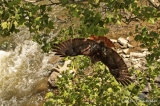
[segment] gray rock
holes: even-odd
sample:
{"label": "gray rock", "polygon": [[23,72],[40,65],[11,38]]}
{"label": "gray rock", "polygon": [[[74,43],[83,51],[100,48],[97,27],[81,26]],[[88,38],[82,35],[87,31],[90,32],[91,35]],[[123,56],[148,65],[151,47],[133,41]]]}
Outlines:
{"label": "gray rock", "polygon": [[155,80],[156,83],[160,83],[160,75],[156,77]]}
{"label": "gray rock", "polygon": [[121,56],[125,59],[131,58],[130,57],[130,55],[125,55],[127,54]]}
{"label": "gray rock", "polygon": [[[52,72],[48,79],[48,81],[52,87],[56,87],[57,86],[56,83],[58,79],[56,78],[61,77],[61,74],[67,70],[69,69],[68,64],[72,63],[71,62],[71,60],[68,60],[64,62],[63,66],[59,66],[58,64],[57,68],[52,69]],[[76,71],[77,70],[72,69],[74,70],[69,70],[70,74],[73,74],[74,75]]]}
{"label": "gray rock", "polygon": [[142,51],[148,51],[148,49],[146,48],[141,48]]}
{"label": "gray rock", "polygon": [[138,63],[139,59],[132,58],[131,60],[133,61],[131,62]]}
{"label": "gray rock", "polygon": [[125,44],[126,46],[128,42],[125,38],[121,38],[121,37],[117,40],[118,42],[119,43],[124,46]]}
{"label": "gray rock", "polygon": [[56,86],[57,78],[57,77],[61,77],[60,73],[59,73],[55,71],[53,71],[50,76],[49,75],[48,81],[52,87],[56,87],[57,85]]}
{"label": "gray rock", "polygon": [[142,100],[149,99],[149,95],[142,92],[143,93],[141,93],[138,95],[140,100]]}
{"label": "gray rock", "polygon": [[124,49],[122,50],[124,54],[125,54],[129,53],[129,49],[127,48],[128,49]]}
{"label": "gray rock", "polygon": [[146,55],[146,54],[134,52],[130,52],[130,56],[139,58],[147,56]]}
{"label": "gray rock", "polygon": [[139,66],[135,64],[134,67],[135,69],[139,69]]}
{"label": "gray rock", "polygon": [[127,46],[129,48],[133,48],[135,46],[132,46],[132,45],[128,43]]}
{"label": "gray rock", "polygon": [[147,93],[149,93],[151,90],[152,89],[150,83],[148,81],[142,92]]}
{"label": "gray rock", "polygon": [[117,43],[117,40],[115,39],[110,39],[113,43]]}
{"label": "gray rock", "polygon": [[141,63],[139,62],[133,66],[136,68],[138,68],[142,67]]}
{"label": "gray rock", "polygon": [[118,49],[115,51],[119,54],[123,53],[122,49]]}
{"label": "gray rock", "polygon": [[[135,76],[137,75],[134,75],[130,77],[132,80],[136,81],[137,77]],[[137,83],[138,82],[136,82],[136,83]]]}
{"label": "gray rock", "polygon": [[148,55],[150,53],[147,51],[143,51],[143,54]]}
{"label": "gray rock", "polygon": [[157,62],[160,62],[160,59],[158,59]]}

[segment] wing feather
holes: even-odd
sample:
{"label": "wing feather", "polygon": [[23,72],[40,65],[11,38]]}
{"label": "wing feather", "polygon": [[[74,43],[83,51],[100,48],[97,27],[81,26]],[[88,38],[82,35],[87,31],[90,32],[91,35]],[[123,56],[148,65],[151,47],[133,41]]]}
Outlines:
{"label": "wing feather", "polygon": [[[74,38],[76,39],[71,39],[60,43],[58,44],[54,44],[53,47],[53,52],[56,52],[56,55],[65,56],[72,56],[83,55],[90,56],[94,53],[92,52],[95,52],[99,47],[98,43],[92,40],[84,38]],[[96,47],[97,49],[95,49]]]}
{"label": "wing feather", "polygon": [[117,52],[112,49],[108,47],[104,47],[102,51],[103,52],[102,54],[101,61],[107,66],[108,66],[109,69],[111,73],[115,78],[117,81],[123,85],[128,85],[132,82],[134,81],[130,78],[131,76],[128,70],[127,66],[122,58]]}

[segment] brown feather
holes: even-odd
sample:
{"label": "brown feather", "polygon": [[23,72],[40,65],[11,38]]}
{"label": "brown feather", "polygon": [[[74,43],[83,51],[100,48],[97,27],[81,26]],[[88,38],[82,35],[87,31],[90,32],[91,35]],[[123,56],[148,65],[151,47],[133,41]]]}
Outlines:
{"label": "brown feather", "polygon": [[128,70],[127,66],[122,58],[117,52],[112,49],[108,47],[103,47],[101,58],[100,60],[107,66],[108,66],[109,69],[111,73],[115,78],[117,81],[123,85],[128,85],[132,82],[133,82],[131,78],[130,78],[131,76],[128,71]]}

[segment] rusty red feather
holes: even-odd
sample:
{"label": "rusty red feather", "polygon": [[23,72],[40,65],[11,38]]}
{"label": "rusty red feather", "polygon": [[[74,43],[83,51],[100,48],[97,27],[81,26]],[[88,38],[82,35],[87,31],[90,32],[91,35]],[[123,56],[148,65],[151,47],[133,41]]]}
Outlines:
{"label": "rusty red feather", "polygon": [[107,37],[101,36],[96,36],[92,35],[88,38],[97,42],[101,41],[104,42],[105,46],[111,47],[109,48],[115,47],[114,43],[109,39]]}

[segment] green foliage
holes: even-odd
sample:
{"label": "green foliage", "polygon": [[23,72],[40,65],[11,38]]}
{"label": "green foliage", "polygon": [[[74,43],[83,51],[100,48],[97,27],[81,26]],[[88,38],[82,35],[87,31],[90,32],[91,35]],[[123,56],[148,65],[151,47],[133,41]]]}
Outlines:
{"label": "green foliage", "polygon": [[[49,92],[46,96],[47,102],[43,105],[46,106],[54,106],[58,105],[62,106],[66,105],[73,106],[100,106],[104,105],[115,106],[121,105],[126,106],[130,105],[133,106],[145,106],[150,104],[153,105],[157,104],[158,99],[154,97],[151,98],[156,101],[152,102],[147,102],[147,100],[139,100],[138,96],[140,92],[143,88],[144,86],[144,82],[139,80],[139,84],[136,85],[132,84],[127,87],[123,87],[122,85],[118,84],[116,80],[114,79],[106,68],[106,66],[100,62],[96,63],[92,68],[85,68],[85,67],[90,65],[85,63],[89,62],[87,57],[79,56],[78,55],[77,59],[74,58],[69,68],[71,68],[69,70],[62,74],[62,77],[60,77],[57,83],[58,88],[58,92],[55,96],[53,93]],[[141,79],[146,76],[142,73],[143,72],[137,70],[137,74],[139,75],[139,79]],[[76,68],[76,74],[72,74],[68,71],[75,68],[75,66]],[[158,93],[158,90],[153,93],[156,95],[155,92]],[[79,62],[82,61],[83,59],[83,62]]]}
{"label": "green foliage", "polygon": [[[145,27],[143,28],[139,28],[137,25],[136,30],[137,34],[135,38],[135,40],[140,41],[142,43],[141,46],[147,48],[150,53],[146,56],[147,64],[146,62],[146,67],[147,67],[144,74],[147,76],[151,77],[150,78],[151,85],[154,90],[151,91],[150,95],[151,97],[155,97],[155,95],[159,95],[160,92],[158,92],[159,87],[158,89],[157,85],[156,87],[154,81],[155,77],[157,77],[160,73],[160,62],[156,61],[159,59],[160,53],[159,48],[160,48],[159,44],[160,40],[160,34],[158,32],[154,31],[150,31],[146,28]],[[159,100],[158,98],[157,100]]]}
{"label": "green foliage", "polygon": [[50,30],[54,28],[53,25],[53,21],[49,18],[48,13],[50,10],[51,12],[51,7],[47,7],[46,5],[35,5],[31,3],[22,2],[21,0],[16,0],[10,1],[2,0],[1,2],[0,0],[0,4],[2,4],[0,8],[0,24],[1,22],[0,31],[0,35],[4,37],[11,35],[9,34],[20,32],[19,27],[24,26],[28,27],[31,34],[32,32],[34,36],[33,37],[34,40],[41,44],[43,44],[43,47],[42,47],[44,51],[48,51],[48,45],[42,34],[40,36],[40,33],[45,32],[46,34],[50,32]]}
{"label": "green foliage", "polygon": [[135,40],[140,41],[142,43],[141,46],[144,47],[148,48],[148,51],[151,53],[147,56],[146,60],[147,58],[148,63],[150,63],[150,65],[153,61],[157,61],[157,59],[159,59],[160,54],[159,47],[160,49],[159,43],[160,45],[160,37],[159,39],[160,34],[158,32],[152,31],[148,31],[146,27],[145,29],[145,27],[141,29],[137,26],[136,28],[137,34],[135,38]]}
{"label": "green foliage", "polygon": [[91,5],[87,6],[85,6],[81,4],[67,4],[66,6],[69,12],[69,14],[71,18],[71,20],[75,18],[79,18],[76,20],[78,20],[80,25],[79,24],[79,28],[77,28],[75,27],[77,23],[72,23],[70,27],[67,29],[69,33],[67,34],[70,36],[77,35],[73,37],[75,37],[79,36],[82,37],[86,37],[90,35],[104,35],[109,32],[108,27],[107,29],[105,25],[106,23],[104,19],[102,19],[102,16],[98,11],[97,12],[95,7]]}

